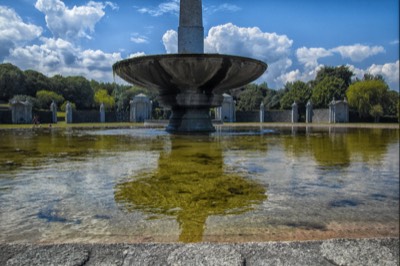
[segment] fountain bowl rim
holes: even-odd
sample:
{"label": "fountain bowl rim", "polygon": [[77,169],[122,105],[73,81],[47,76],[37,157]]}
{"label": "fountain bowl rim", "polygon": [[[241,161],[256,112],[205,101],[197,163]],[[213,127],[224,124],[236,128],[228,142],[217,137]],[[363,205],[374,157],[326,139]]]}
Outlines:
{"label": "fountain bowl rim", "polygon": [[150,60],[168,58],[194,58],[198,59],[217,58],[221,58],[241,60],[249,62],[257,63],[263,66],[264,72],[268,69],[268,64],[261,60],[242,56],[226,54],[212,53],[183,53],[181,54],[177,53],[172,54],[164,54],[146,55],[134,57],[117,61],[113,64],[112,68],[114,72],[118,72],[117,68],[120,66],[131,63],[136,61],[140,61],[148,59]]}

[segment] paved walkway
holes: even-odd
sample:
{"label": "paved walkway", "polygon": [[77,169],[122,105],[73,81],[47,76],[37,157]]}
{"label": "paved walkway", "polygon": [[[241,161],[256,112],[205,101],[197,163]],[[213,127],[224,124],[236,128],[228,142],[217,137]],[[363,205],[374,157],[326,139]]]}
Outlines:
{"label": "paved walkway", "polygon": [[225,265],[229,266],[242,265],[368,265],[399,265],[399,238],[385,238],[383,239],[363,239],[357,240],[343,239],[320,241],[294,242],[275,242],[232,244],[109,244],[72,244],[50,245],[16,244],[0,244],[0,265],[130,265]]}

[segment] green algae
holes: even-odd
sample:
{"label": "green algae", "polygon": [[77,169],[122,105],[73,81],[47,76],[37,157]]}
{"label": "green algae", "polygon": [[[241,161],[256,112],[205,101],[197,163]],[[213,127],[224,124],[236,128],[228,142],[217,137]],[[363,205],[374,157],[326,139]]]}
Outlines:
{"label": "green algae", "polygon": [[150,220],[159,215],[175,216],[181,228],[179,242],[198,242],[202,240],[207,218],[212,215],[227,215],[240,214],[254,209],[256,205],[267,199],[265,188],[256,182],[242,177],[237,174],[229,174],[224,172],[222,152],[219,143],[210,143],[206,140],[199,142],[193,142],[187,138],[173,138],[170,152],[165,152],[160,155],[157,169],[149,173],[142,173],[133,177],[131,181],[118,184],[115,189],[115,200],[124,208],[129,211],[141,211],[150,215]]}

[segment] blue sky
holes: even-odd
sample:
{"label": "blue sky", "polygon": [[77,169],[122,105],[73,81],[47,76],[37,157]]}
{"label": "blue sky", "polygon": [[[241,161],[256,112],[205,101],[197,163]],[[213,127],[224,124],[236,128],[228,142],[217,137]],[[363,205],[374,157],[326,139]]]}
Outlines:
{"label": "blue sky", "polygon": [[[209,53],[235,54],[259,59],[268,63],[269,69],[257,82],[267,82],[270,87],[277,89],[282,88],[285,82],[299,80],[307,81],[314,78],[315,74],[322,65],[336,66],[347,65],[360,77],[367,73],[383,75],[392,89],[399,91],[399,0],[254,0],[250,1],[238,0],[225,1],[203,0],[203,15],[205,34],[205,51]],[[23,69],[34,69],[50,76],[57,74],[68,75],[82,75],[89,79],[95,79],[101,81],[113,81],[111,65],[119,60],[139,55],[175,53],[177,48],[177,36],[179,0],[126,0],[122,1],[42,0],[0,0],[0,62],[10,62]]]}

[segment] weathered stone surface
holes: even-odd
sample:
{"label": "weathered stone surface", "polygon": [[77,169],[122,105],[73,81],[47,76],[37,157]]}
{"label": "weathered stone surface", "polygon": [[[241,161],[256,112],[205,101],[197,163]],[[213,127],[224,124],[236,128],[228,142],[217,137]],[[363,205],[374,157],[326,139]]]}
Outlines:
{"label": "weathered stone surface", "polygon": [[372,265],[399,265],[398,248],[399,250],[399,243],[397,240],[397,249],[395,241],[390,244],[378,239],[374,240],[363,239],[361,240],[356,240],[336,239],[324,242],[321,246],[321,252],[324,257],[335,265],[365,265],[363,266]]}
{"label": "weathered stone surface", "polygon": [[120,266],[124,264],[124,261],[127,254],[128,246],[123,244],[113,244],[111,245],[89,245],[88,248],[90,248],[90,256],[89,260],[85,264],[85,266],[107,266],[111,265],[116,266]]}
{"label": "weathered stone surface", "polygon": [[150,266],[167,265],[167,259],[170,253],[174,251],[179,245],[177,244],[139,244],[135,245],[132,245],[125,251],[126,255],[125,260],[123,266],[139,266],[146,265]]}
{"label": "weathered stone surface", "polygon": [[252,266],[267,265],[399,265],[399,238],[384,238],[382,239],[343,239],[320,241],[247,243],[239,244],[209,244],[205,243],[193,244],[81,244],[47,245],[21,244],[0,244],[0,265],[141,265],[248,265]]}
{"label": "weathered stone surface", "polygon": [[178,31],[178,53],[204,53],[204,31],[202,17],[202,0],[180,0],[180,17]]}
{"label": "weathered stone surface", "polygon": [[246,265],[258,266],[275,265],[321,265],[319,266],[328,265],[333,265],[320,256],[319,249],[321,242],[312,241],[314,242],[291,243],[293,242],[270,243],[244,244],[240,249],[246,257]]}
{"label": "weathered stone surface", "polygon": [[227,245],[193,244],[189,244],[177,249],[170,254],[167,260],[169,265],[178,266],[183,265],[196,265],[201,266],[210,265],[232,266],[239,265],[244,265],[244,260],[242,256],[236,249],[231,246]]}
{"label": "weathered stone surface", "polygon": [[16,265],[20,266],[51,265],[62,265],[66,266],[83,265],[89,258],[89,252],[81,246],[77,245],[64,245],[42,246],[32,246],[34,245],[28,247],[20,253],[16,254],[7,260],[6,264],[7,266]]}

